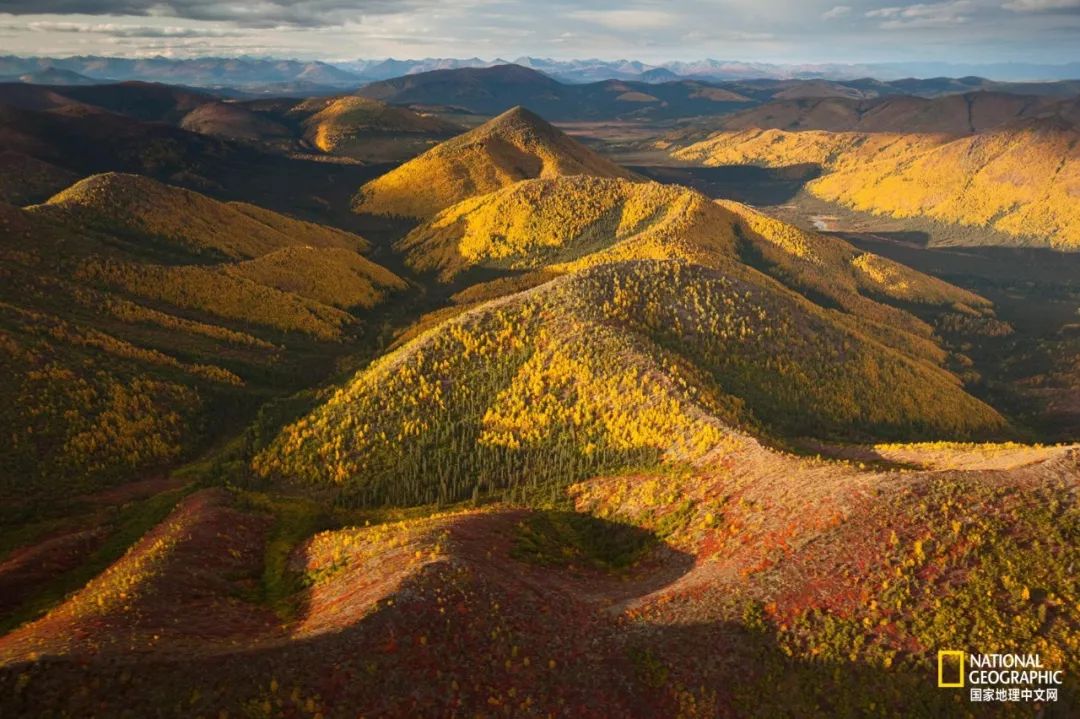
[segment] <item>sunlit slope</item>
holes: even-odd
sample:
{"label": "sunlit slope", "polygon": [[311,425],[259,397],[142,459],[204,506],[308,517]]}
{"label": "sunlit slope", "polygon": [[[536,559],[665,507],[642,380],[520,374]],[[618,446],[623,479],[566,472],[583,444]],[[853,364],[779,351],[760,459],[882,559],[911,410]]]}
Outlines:
{"label": "sunlit slope", "polygon": [[101,230],[115,234],[127,234],[180,244],[185,250],[236,259],[252,258],[273,250],[295,245],[343,248],[361,252],[367,248],[366,243],[355,235],[325,226],[293,219],[242,203],[224,203],[193,191],[167,185],[144,176],[116,173],[106,173],[86,178],[54,196],[46,203],[31,209],[70,225]]}
{"label": "sunlit slope", "polygon": [[524,179],[565,175],[591,175],[605,177],[631,178],[632,174],[573,140],[528,110],[519,107],[508,111],[479,127],[438,146],[361,188],[354,201],[354,210],[358,212],[425,219],[462,200],[496,190]]}
{"label": "sunlit slope", "polygon": [[1062,250],[1080,250],[1080,132],[1050,120],[964,138],[891,162],[850,165],[809,185],[813,194],[857,209],[900,217],[924,216],[943,221],[978,227],[986,226],[1018,238],[1017,243],[1043,245]]}
{"label": "sunlit slope", "polygon": [[[813,195],[860,210],[900,217],[922,217],[974,227],[989,227],[1016,238],[1018,244],[1042,245],[1065,250],[1080,248],[1080,138],[1075,125],[1056,118],[1034,120],[956,139],[941,135],[838,133],[818,131],[747,130],[721,133],[674,152],[676,157],[709,165],[756,164],[771,166],[811,163],[823,165],[828,173],[806,186]],[[989,240],[974,233],[967,242],[978,244]]]}
{"label": "sunlit slope", "polygon": [[[881,340],[915,354],[941,359],[941,350],[929,342],[930,326],[896,305],[922,305],[934,311],[979,315],[989,313],[989,303],[981,297],[873,254],[861,252],[842,240],[805,232],[733,202],[717,203],[694,191],[676,186],[579,176],[524,181],[498,191],[459,203],[414,229],[398,244],[412,267],[421,271],[436,270],[445,282],[471,267],[532,271],[537,279],[619,259],[679,259],[717,269],[745,273],[751,265],[800,293],[832,304]],[[481,287],[461,293],[464,298],[477,294]],[[530,274],[515,281],[528,282]]]}
{"label": "sunlit slope", "polygon": [[340,247],[319,248],[307,246],[293,246],[271,252],[254,259],[232,265],[226,268],[227,273],[328,305],[344,309],[355,307],[370,308],[384,300],[388,291],[404,289],[405,282],[388,270],[356,253]]}
{"label": "sunlit slope", "polygon": [[460,127],[433,116],[425,116],[404,108],[391,106],[379,101],[357,96],[346,96],[326,99],[313,99],[302,102],[289,111],[288,116],[303,117],[304,138],[317,148],[326,152],[347,154],[351,144],[357,143],[379,134],[412,134],[436,137],[448,137],[461,131]]}
{"label": "sunlit slope", "polygon": [[742,130],[716,132],[707,138],[676,150],[672,153],[677,159],[701,163],[712,166],[752,164],[774,167],[805,164],[817,164],[829,168],[843,168],[853,164],[865,163],[868,157],[880,162],[899,161],[904,157],[920,153],[953,140],[949,135],[888,133],[834,132],[819,130],[793,131],[751,128]]}
{"label": "sunlit slope", "polygon": [[[253,206],[227,204],[143,178],[103,176],[82,181],[49,204],[23,209],[0,204],[0,359],[5,395],[14,399],[0,407],[0,432],[4,436],[0,493],[86,490],[131,479],[191,456],[210,434],[234,430],[233,424],[268,396],[291,390],[326,371],[361,329],[360,313],[405,286],[400,278],[349,249],[367,246],[359,236],[296,220]],[[235,253],[241,261],[228,261],[226,253]]]}
{"label": "sunlit slope", "polygon": [[254,460],[260,474],[338,489],[358,500],[410,503],[466,497],[474,490],[556,484],[604,470],[660,461],[699,461],[750,441],[742,429],[785,435],[952,437],[991,432],[1004,424],[993,410],[965,393],[954,376],[928,362],[885,347],[753,270],[723,271],[676,260],[634,260],[600,264],[504,299],[491,301],[437,326],[360,372],[310,415],[288,428]]}

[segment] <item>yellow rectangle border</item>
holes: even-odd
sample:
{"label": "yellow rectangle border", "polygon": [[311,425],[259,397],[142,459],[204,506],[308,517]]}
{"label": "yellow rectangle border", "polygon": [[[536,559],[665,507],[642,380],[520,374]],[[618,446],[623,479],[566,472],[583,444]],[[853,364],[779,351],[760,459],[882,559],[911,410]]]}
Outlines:
{"label": "yellow rectangle border", "polygon": [[[942,650],[938,652],[938,688],[964,688],[965,652],[953,650]],[[959,683],[949,683],[944,681],[944,675],[943,670],[945,657],[956,657],[959,662]]]}

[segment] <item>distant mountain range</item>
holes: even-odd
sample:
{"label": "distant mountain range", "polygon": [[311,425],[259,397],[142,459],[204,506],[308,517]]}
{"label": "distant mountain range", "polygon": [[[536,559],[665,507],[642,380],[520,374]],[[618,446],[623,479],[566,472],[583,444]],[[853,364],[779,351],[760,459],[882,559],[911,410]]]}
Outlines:
{"label": "distant mountain range", "polygon": [[[979,78],[941,78],[884,81],[867,78],[849,81],[759,79],[755,80],[706,82],[702,80],[682,79],[656,84],[626,80],[607,80],[589,83],[564,83],[556,80],[544,73],[518,65],[504,65],[487,68],[460,68],[411,74],[369,84],[356,91],[358,95],[393,104],[424,108],[453,108],[483,115],[495,115],[520,104],[556,121],[615,119],[657,120],[724,115],[763,103],[783,101],[796,104],[832,98],[857,102],[878,98],[901,96],[933,98],[989,91],[1027,96],[1070,97],[1080,94],[1080,81],[1061,81],[1045,83],[1002,83]],[[1031,97],[1016,102],[1038,104]]]}
{"label": "distant mountain range", "polygon": [[492,67],[511,63],[539,71],[564,83],[583,83],[612,80],[660,83],[683,79],[706,81],[821,79],[832,80],[925,78],[979,76],[1002,82],[1038,82],[1080,78],[1080,62],[1052,65],[1022,63],[972,64],[914,63],[818,64],[778,64],[719,60],[677,61],[655,65],[633,60],[562,60],[528,57],[487,60],[478,58],[364,59],[332,62],[250,57],[177,59],[164,57],[128,58],[94,56],[38,57],[0,56],[0,78],[43,84],[87,84],[100,81],[142,80],[203,87],[234,88],[263,93],[306,95],[331,92],[372,82],[437,70]]}

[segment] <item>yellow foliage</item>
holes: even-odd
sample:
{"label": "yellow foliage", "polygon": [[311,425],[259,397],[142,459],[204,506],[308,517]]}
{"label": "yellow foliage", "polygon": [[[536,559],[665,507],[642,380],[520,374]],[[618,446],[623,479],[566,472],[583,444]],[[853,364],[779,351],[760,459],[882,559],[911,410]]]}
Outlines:
{"label": "yellow foliage", "polygon": [[860,210],[903,218],[921,216],[947,222],[994,229],[1017,238],[1017,243],[1042,244],[1061,249],[1080,247],[1080,145],[1076,129],[1049,118],[958,138],[949,135],[769,130],[756,129],[722,132],[674,152],[676,157],[709,165],[754,164],[777,167],[803,163],[821,164],[829,172],[806,187],[813,195]]}
{"label": "yellow foliage", "polygon": [[354,200],[354,211],[425,219],[460,201],[496,190],[524,179],[565,175],[584,175],[631,178],[631,173],[583,146],[523,108],[514,108],[473,130],[442,143],[398,168],[364,185]]}
{"label": "yellow foliage", "polygon": [[294,245],[345,248],[360,252],[368,248],[366,241],[357,236],[337,229],[298,220],[245,203],[223,203],[192,191],[166,185],[147,177],[115,173],[107,173],[86,178],[51,198],[47,203],[30,208],[34,213],[59,220],[83,230],[94,228],[117,234],[135,234],[172,242],[197,253],[215,253],[232,259],[256,257],[270,251]]}

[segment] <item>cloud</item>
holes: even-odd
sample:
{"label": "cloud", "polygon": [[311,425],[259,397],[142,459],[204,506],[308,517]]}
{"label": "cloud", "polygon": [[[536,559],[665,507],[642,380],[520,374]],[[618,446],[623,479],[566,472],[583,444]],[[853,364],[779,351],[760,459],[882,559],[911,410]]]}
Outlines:
{"label": "cloud", "polygon": [[1080,11],[1080,0],[1011,0],[1002,5],[1002,7],[1013,12],[1024,13],[1057,12],[1063,11],[1067,12]]}
{"label": "cloud", "polygon": [[568,13],[568,17],[592,23],[616,30],[644,30],[673,25],[678,18],[664,11],[641,9],[613,9],[611,10],[581,10]]}
{"label": "cloud", "polygon": [[236,36],[237,32],[213,28],[202,28],[171,26],[128,25],[112,23],[86,23],[43,21],[36,21],[18,25],[5,25],[5,29],[22,29],[34,32],[55,33],[95,34],[120,38],[207,38]]}
{"label": "cloud", "polygon": [[70,15],[156,17],[165,17],[190,20],[228,22],[244,27],[261,28],[280,26],[296,26],[315,27],[338,26],[348,19],[374,14],[392,14],[405,12],[420,5],[438,6],[433,0],[149,0],[2,0],[0,8],[5,14],[22,15]]}
{"label": "cloud", "polygon": [[1,51],[16,54],[95,54],[174,50],[178,53],[246,54],[249,47],[268,48],[267,55],[330,58],[427,56],[465,57],[485,50],[492,57],[557,53],[562,57],[632,57],[650,62],[718,56],[751,61],[797,62],[921,60],[1066,62],[1080,60],[1080,0],[689,0],[423,0],[0,0]]}
{"label": "cloud", "polygon": [[970,18],[970,14],[975,8],[975,4],[970,0],[955,0],[948,2],[926,4],[922,3],[904,6],[884,7],[864,13],[867,18],[880,20],[878,27],[885,30],[904,29],[919,29],[939,27],[966,23]]}

